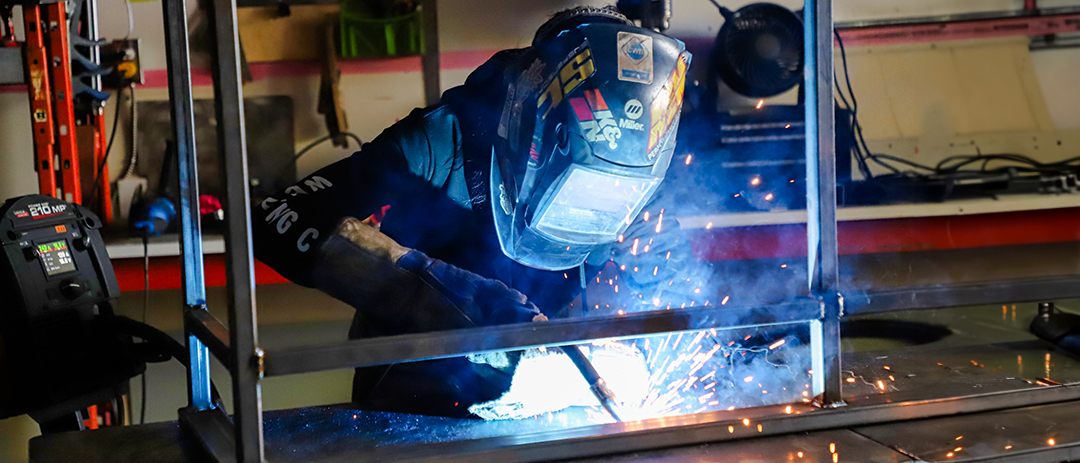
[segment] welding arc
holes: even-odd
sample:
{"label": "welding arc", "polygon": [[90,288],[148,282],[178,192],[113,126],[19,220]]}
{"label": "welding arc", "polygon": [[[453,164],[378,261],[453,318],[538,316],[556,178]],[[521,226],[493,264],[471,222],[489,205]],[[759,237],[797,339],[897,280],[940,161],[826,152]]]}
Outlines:
{"label": "welding arc", "polygon": [[577,345],[568,345],[559,347],[569,358],[581,373],[589,385],[591,391],[596,397],[604,409],[618,422],[622,421],[615,409],[618,403],[614,394],[607,386],[605,382],[599,375],[595,368]]}

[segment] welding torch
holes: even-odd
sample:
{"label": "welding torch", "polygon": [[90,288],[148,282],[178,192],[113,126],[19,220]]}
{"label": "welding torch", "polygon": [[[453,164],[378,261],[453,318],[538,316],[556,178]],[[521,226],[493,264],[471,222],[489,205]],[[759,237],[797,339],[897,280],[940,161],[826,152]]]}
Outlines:
{"label": "welding torch", "polygon": [[618,422],[622,421],[616,410],[618,403],[614,394],[603,379],[599,375],[592,363],[588,360],[580,348],[575,345],[560,346],[560,348],[571,360],[585,379],[589,386],[590,390],[596,397],[604,409]]}

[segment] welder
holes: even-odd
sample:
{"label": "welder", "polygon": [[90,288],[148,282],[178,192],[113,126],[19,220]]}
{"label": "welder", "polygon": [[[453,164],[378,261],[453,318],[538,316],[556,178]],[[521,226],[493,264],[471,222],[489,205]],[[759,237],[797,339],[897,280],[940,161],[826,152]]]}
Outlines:
{"label": "welder", "polygon": [[[413,111],[352,156],[327,166],[253,207],[255,256],[295,283],[319,289],[357,308],[349,336],[360,338],[542,320],[563,312],[580,291],[579,269],[594,277],[599,265],[624,260],[633,252],[621,241],[654,238],[660,227],[639,217],[655,201],[673,153],[689,53],[679,41],[636,26],[613,7],[580,7],[559,12],[539,28],[529,48],[500,51],[468,77],[464,85],[446,91],[437,105]],[[356,369],[353,402],[365,409],[467,417],[469,405],[495,399],[509,388],[517,353],[407,363]],[[638,272],[622,280],[628,288],[668,282],[665,272]],[[685,246],[675,245],[651,254],[665,261],[677,261],[685,256]]]}

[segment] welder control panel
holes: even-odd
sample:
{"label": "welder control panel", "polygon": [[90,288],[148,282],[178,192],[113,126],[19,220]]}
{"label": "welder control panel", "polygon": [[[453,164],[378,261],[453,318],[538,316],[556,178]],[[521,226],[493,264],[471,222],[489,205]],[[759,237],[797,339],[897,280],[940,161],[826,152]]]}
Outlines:
{"label": "welder control panel", "polygon": [[22,315],[28,318],[65,308],[83,307],[92,312],[94,302],[110,299],[119,294],[114,274],[97,230],[102,225],[94,214],[80,206],[42,195],[32,195],[8,200],[0,209],[0,243],[4,247],[0,273],[6,281],[0,285],[9,294],[21,300],[13,305],[22,308]]}

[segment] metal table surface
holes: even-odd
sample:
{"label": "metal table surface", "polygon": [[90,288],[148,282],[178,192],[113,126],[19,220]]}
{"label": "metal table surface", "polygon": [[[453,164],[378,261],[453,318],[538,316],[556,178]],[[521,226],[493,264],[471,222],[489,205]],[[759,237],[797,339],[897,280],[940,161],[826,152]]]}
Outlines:
{"label": "metal table surface", "polygon": [[[846,354],[844,366],[846,408],[822,411],[806,404],[778,405],[621,424],[591,425],[579,414],[571,413],[537,419],[491,422],[353,410],[348,404],[266,412],[267,461],[398,461],[402,460],[521,461],[567,458],[566,445],[598,449],[590,461],[616,462],[639,461],[833,461],[832,443],[838,448],[837,461],[910,461],[911,457],[926,461],[1023,457],[1019,461],[1059,461],[1073,457],[1070,449],[1080,449],[1080,425],[1072,425],[1068,419],[1080,413],[1080,362],[1037,340],[986,345],[932,349],[916,348]],[[41,436],[30,441],[31,462],[67,462],[76,454],[82,462],[181,462],[202,461],[194,443],[184,436],[176,422]],[[998,394],[1018,395],[1011,410],[991,403],[989,411],[951,416],[956,404],[934,402],[957,397],[986,398]],[[964,445],[945,442],[963,434]],[[647,450],[665,444],[677,447],[664,450]],[[891,420],[937,416],[912,422]],[[1007,437],[1014,447],[1007,450],[1001,442]],[[945,457],[955,447],[966,449]],[[1028,406],[1048,402],[1061,402],[1055,405]],[[743,426],[743,418],[756,424]]]}

